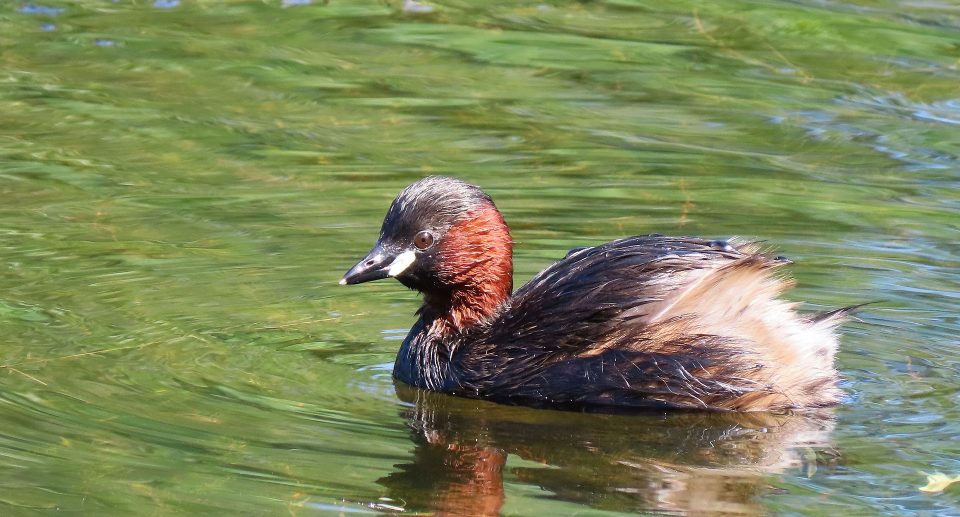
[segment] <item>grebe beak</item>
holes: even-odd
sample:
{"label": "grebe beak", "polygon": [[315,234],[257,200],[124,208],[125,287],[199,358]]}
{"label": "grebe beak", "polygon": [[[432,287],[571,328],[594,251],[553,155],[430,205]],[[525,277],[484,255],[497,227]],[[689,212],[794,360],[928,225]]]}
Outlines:
{"label": "grebe beak", "polygon": [[388,269],[395,259],[396,255],[387,251],[382,244],[378,242],[376,246],[362,259],[349,270],[345,274],[340,281],[340,285],[350,285],[387,278],[389,278]]}
{"label": "grebe beak", "polygon": [[407,269],[416,259],[415,253],[410,250],[399,252],[390,250],[380,242],[361,260],[348,271],[340,281],[340,285],[351,285],[391,277],[395,277]]}

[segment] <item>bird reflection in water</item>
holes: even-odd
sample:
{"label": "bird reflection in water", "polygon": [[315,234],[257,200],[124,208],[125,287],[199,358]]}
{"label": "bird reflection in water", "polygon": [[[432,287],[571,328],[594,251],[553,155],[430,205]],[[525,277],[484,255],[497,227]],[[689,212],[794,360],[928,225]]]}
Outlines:
{"label": "bird reflection in water", "polygon": [[754,515],[766,513],[757,497],[774,492],[768,476],[779,474],[814,475],[818,464],[834,464],[838,455],[828,442],[835,423],[830,409],[798,414],[676,412],[621,415],[574,413],[507,406],[424,391],[397,382],[398,397],[411,405],[403,411],[415,444],[411,463],[398,465],[396,471],[378,481],[389,490],[390,499],[405,502],[406,511],[426,511],[440,515],[499,516],[505,502],[504,478],[508,483],[541,487],[547,497],[605,510],[663,512],[685,515]]}

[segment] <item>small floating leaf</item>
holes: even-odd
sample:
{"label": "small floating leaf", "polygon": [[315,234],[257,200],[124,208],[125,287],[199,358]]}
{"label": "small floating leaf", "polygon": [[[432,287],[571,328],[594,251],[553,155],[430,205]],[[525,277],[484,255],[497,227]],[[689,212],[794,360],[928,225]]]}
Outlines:
{"label": "small floating leaf", "polygon": [[919,488],[919,490],[923,492],[934,493],[941,492],[953,483],[960,482],[960,475],[950,476],[939,472],[931,474],[921,473],[926,475],[927,477],[928,484]]}

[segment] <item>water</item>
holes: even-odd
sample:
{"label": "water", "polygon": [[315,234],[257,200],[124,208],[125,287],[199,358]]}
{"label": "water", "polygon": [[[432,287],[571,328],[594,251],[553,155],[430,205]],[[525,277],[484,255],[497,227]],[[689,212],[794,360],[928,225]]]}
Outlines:
{"label": "water", "polygon": [[[655,512],[697,515],[959,515],[960,486],[938,495],[921,493],[927,473],[960,474],[958,360],[960,157],[960,9],[948,2],[642,2],[288,1],[49,1],[0,4],[0,271],[0,515],[33,515],[55,510],[92,515],[458,513],[521,515],[606,515]],[[789,295],[812,309],[877,300],[844,330],[840,365],[850,399],[832,411],[810,415],[585,415],[507,407],[416,392],[391,381],[392,358],[418,307],[417,295],[389,281],[345,289],[336,280],[372,243],[388,203],[401,187],[428,173],[448,173],[481,185],[493,195],[515,233],[517,285],[575,246],[649,232],[766,239],[794,261],[799,288]]]}

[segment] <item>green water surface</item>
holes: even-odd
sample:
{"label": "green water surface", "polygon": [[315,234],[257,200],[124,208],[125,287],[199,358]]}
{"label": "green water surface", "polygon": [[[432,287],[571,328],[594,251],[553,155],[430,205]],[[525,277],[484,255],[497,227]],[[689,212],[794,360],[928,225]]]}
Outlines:
{"label": "green water surface", "polygon": [[[960,474],[960,320],[960,4],[948,1],[518,1],[45,0],[0,2],[0,515],[330,515],[364,513],[550,515],[960,515],[960,484],[936,495],[919,491],[929,473]],[[342,288],[336,281],[372,245],[387,205],[400,188],[431,172],[453,175],[485,187],[503,211],[516,239],[517,286],[572,247],[651,232],[765,240],[795,261],[793,298],[810,310],[876,300],[844,329],[839,363],[848,400],[830,412],[800,415],[590,415],[508,407],[423,393],[392,383],[392,359],[418,308],[418,296],[392,281]]]}

